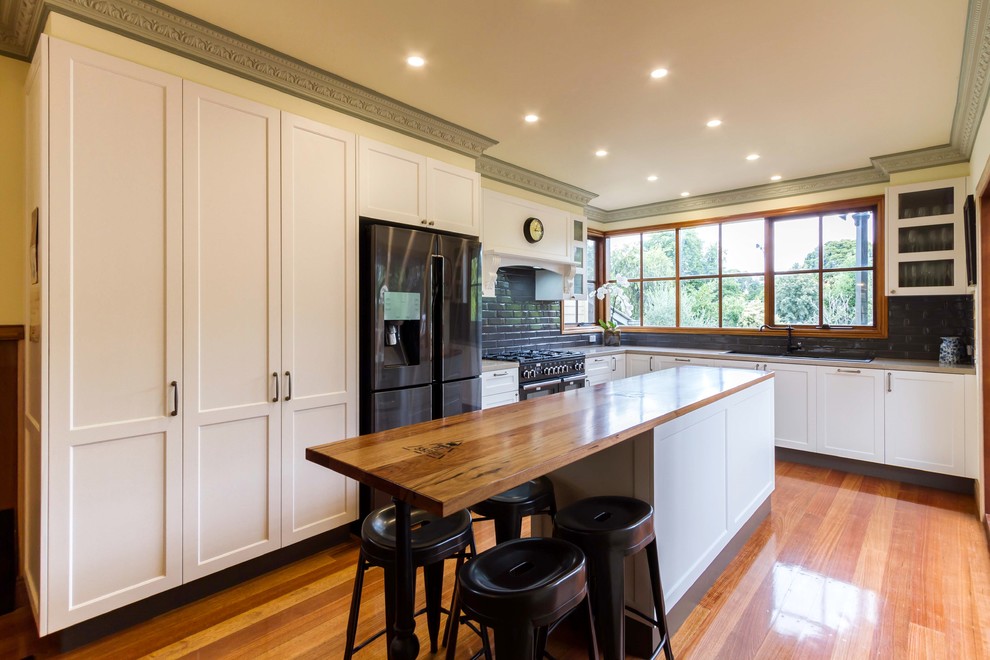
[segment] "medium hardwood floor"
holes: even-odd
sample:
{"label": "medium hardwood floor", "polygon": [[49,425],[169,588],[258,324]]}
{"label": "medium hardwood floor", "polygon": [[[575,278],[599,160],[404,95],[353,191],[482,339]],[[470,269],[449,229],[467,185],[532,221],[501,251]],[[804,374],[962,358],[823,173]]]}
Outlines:
{"label": "medium hardwood floor", "polygon": [[[971,497],[779,461],[772,513],[674,636],[674,650],[679,658],[990,658],[990,554]],[[355,542],[349,542],[73,651],[59,655],[33,634],[33,623],[25,608],[0,618],[0,657],[129,658],[340,658],[357,554]],[[381,571],[373,568],[367,575],[359,635],[363,637],[383,624]],[[561,660],[585,657],[580,636],[571,639],[566,631],[551,640],[551,652]],[[462,627],[457,658],[468,658],[479,646],[477,636]],[[357,658],[384,658],[383,638],[358,654]],[[492,544],[491,527],[478,526],[481,547]],[[417,632],[424,638],[425,621],[417,619]]]}

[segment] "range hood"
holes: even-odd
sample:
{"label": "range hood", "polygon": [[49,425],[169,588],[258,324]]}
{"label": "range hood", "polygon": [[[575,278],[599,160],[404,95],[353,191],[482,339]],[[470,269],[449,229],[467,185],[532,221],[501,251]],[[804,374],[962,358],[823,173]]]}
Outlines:
{"label": "range hood", "polygon": [[558,261],[529,255],[483,250],[482,296],[494,297],[498,269],[503,267],[530,268],[536,272],[536,291],[533,297],[538,300],[569,300],[574,298],[573,288],[576,266],[571,262]]}

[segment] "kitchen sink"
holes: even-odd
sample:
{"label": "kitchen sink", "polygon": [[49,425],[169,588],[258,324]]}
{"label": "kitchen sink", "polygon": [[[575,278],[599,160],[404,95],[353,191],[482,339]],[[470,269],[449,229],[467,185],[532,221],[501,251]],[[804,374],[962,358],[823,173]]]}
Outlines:
{"label": "kitchen sink", "polygon": [[802,349],[791,353],[753,350],[732,350],[724,351],[723,354],[729,354],[771,359],[805,359],[825,361],[840,361],[845,362],[868,363],[873,361],[873,357],[865,357],[860,354],[839,354],[832,352]]}

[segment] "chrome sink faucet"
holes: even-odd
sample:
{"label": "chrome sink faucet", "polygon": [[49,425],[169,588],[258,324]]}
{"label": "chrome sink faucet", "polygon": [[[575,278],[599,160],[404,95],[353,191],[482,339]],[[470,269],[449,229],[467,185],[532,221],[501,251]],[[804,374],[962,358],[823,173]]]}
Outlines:
{"label": "chrome sink faucet", "polygon": [[771,326],[767,324],[762,324],[759,329],[761,332],[765,329],[777,330],[782,329],[787,330],[787,337],[786,352],[791,353],[803,349],[802,343],[793,341],[793,326],[789,325],[783,328]]}

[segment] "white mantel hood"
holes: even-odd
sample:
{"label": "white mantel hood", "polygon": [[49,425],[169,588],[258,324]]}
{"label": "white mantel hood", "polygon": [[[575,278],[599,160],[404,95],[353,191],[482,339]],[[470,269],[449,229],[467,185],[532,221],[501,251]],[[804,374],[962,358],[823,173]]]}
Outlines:
{"label": "white mantel hood", "polygon": [[575,271],[575,266],[573,262],[560,261],[529,255],[483,250],[482,267],[483,296],[490,297],[495,295],[495,286],[498,269],[502,267],[524,267],[553,272],[561,276],[562,280],[562,299],[573,299],[573,287]]}

